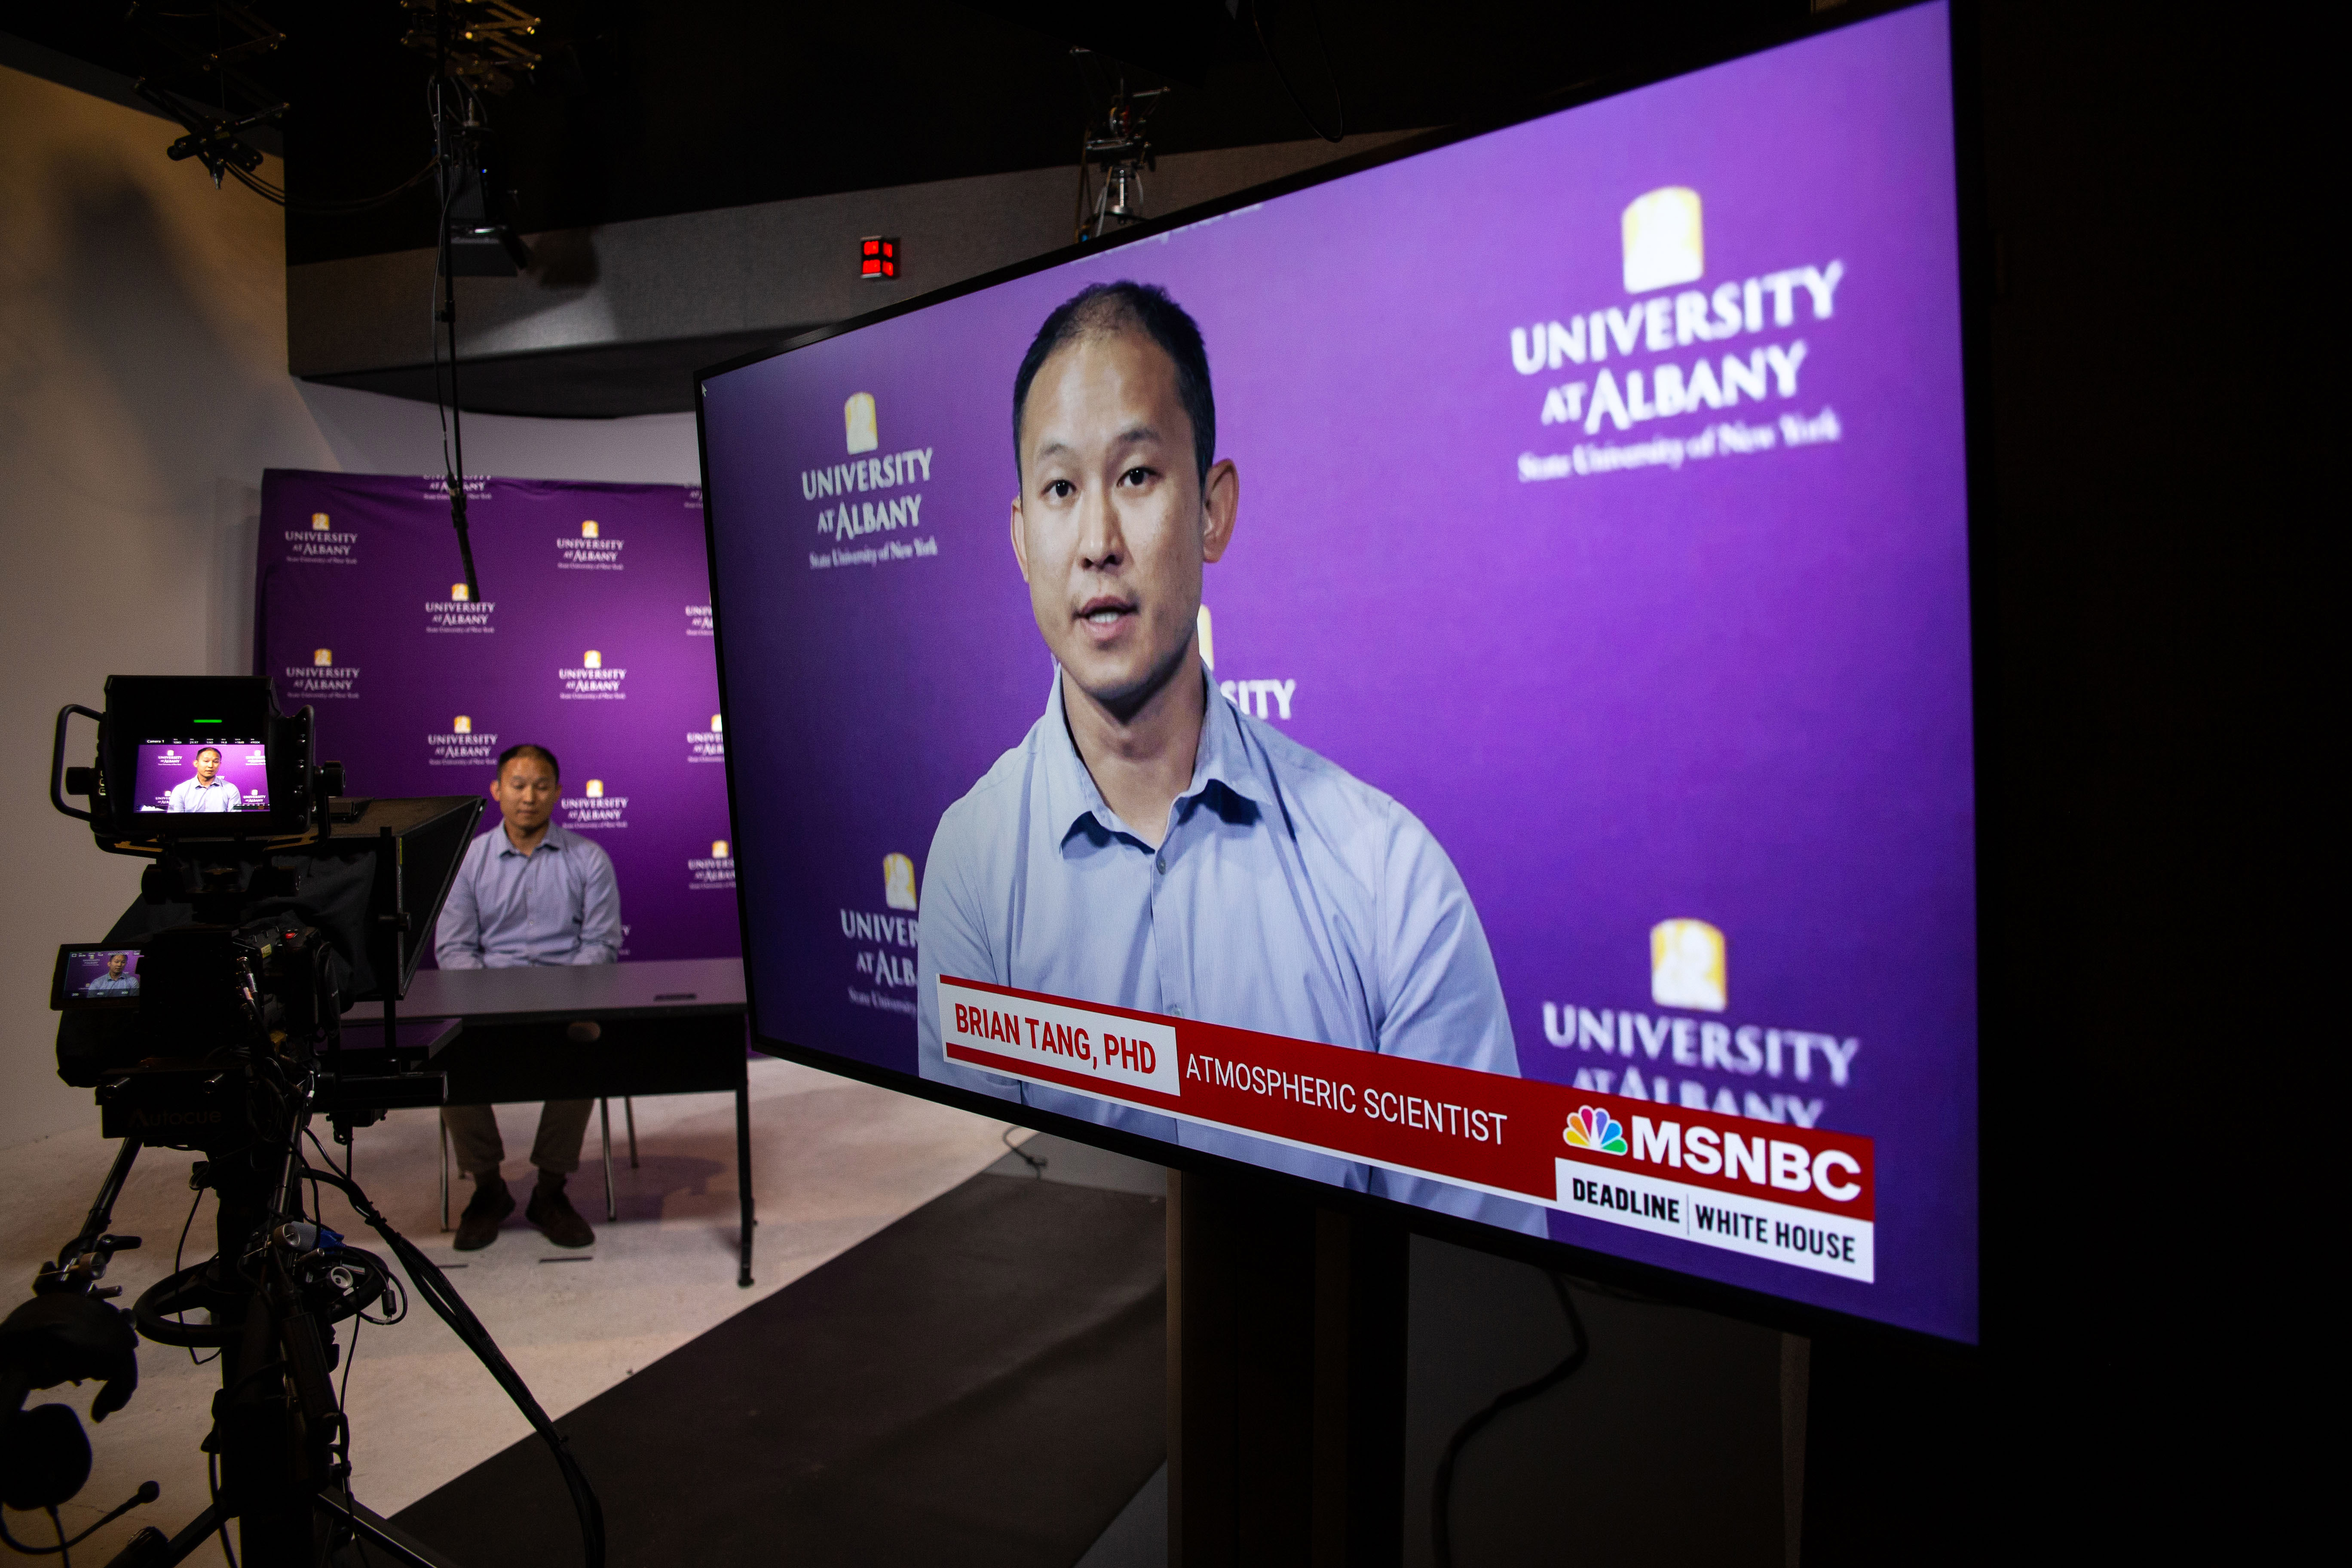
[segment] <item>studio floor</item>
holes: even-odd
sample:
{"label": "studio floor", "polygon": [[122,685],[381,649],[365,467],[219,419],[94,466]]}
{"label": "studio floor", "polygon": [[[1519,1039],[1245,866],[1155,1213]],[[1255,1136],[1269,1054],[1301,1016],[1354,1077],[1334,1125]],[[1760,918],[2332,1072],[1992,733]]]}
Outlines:
{"label": "studio floor", "polygon": [[[613,1105],[619,1224],[605,1223],[595,1122],[571,1193],[599,1230],[595,1247],[580,1254],[558,1250],[515,1215],[492,1247],[461,1256],[441,1228],[435,1113],[403,1111],[358,1134],[355,1176],[386,1215],[450,1275],[545,1406],[559,1418],[1006,1159],[1006,1125],[771,1058],[751,1063],[754,1185],[759,1215],[755,1286],[736,1285],[737,1202],[731,1096],[686,1096],[636,1100],[640,1168],[627,1168],[621,1105]],[[383,1515],[395,1514],[528,1436],[523,1418],[444,1325],[419,1305],[397,1327],[362,1329],[348,1385],[356,1497]],[[68,1533],[84,1528],[150,1479],[162,1485],[162,1500],[121,1519],[74,1552],[77,1562],[103,1563],[142,1524],[175,1532],[209,1498],[201,1452],[216,1373],[181,1352],[142,1343],[140,1389],[128,1408],[89,1430],[96,1458],[91,1479],[63,1515]],[[90,1132],[59,1136],[0,1152],[0,1280],[24,1282],[76,1229],[117,1147]],[[108,1278],[131,1297],[173,1268],[173,1247],[190,1214],[189,1154],[159,1149],[143,1153],[116,1208],[114,1232],[142,1237],[142,1248],[120,1256]],[[525,1183],[536,1106],[500,1108],[509,1184]],[[375,1251],[383,1248],[338,1196],[327,1197],[328,1222]],[[9,1524],[31,1546],[48,1537],[46,1520],[11,1511]],[[208,1200],[189,1237],[191,1261],[211,1247]],[[87,1411],[93,1387],[36,1394]],[[224,1562],[216,1543],[189,1561]]]}

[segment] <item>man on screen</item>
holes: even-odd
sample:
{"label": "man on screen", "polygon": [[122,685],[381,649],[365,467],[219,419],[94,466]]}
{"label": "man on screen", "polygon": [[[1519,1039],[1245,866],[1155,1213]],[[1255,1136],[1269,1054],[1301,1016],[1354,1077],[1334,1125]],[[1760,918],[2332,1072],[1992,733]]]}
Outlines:
{"label": "man on screen", "polygon": [[1128,282],[1087,288],[1046,318],[1018,370],[1013,407],[1019,491],[1011,508],[1011,542],[1058,677],[1043,717],[940,822],[927,865],[919,921],[919,1059],[924,1077],[1329,1182],[1540,1234],[1536,1207],[992,1075],[945,1059],[937,979],[948,975],[1516,1077],[1516,1049],[1492,956],[1463,882],[1427,829],[1403,807],[1226,700],[1209,683],[1195,634],[1205,566],[1225,552],[1236,522],[1239,480],[1232,460],[1215,461],[1214,410],[1205,349],[1196,323],[1160,289]]}
{"label": "man on screen", "polygon": [[[467,847],[436,928],[436,957],[444,970],[614,963],[622,932],[616,879],[610,858],[600,846],[551,822],[560,793],[560,766],[551,750],[523,743],[501,753],[491,791],[503,820]],[[564,1196],[565,1178],[578,1168],[592,1099],[546,1102],[530,1157],[539,1177],[524,1216],[559,1246],[583,1248],[593,1243],[593,1230]],[[463,1214],[454,1244],[462,1251],[488,1247],[515,1204],[499,1173],[505,1150],[491,1106],[450,1106],[442,1112],[461,1170],[477,1186]]]}
{"label": "man on screen", "polygon": [[222,759],[220,749],[207,745],[194,754],[194,777],[180,782],[169,791],[166,800],[166,813],[213,813],[238,811],[241,795],[236,784],[217,777]]}
{"label": "man on screen", "polygon": [[84,985],[81,994],[85,996],[121,996],[137,994],[139,983],[136,976],[127,973],[127,954],[120,952],[107,953],[107,966],[104,974],[95,978]]}

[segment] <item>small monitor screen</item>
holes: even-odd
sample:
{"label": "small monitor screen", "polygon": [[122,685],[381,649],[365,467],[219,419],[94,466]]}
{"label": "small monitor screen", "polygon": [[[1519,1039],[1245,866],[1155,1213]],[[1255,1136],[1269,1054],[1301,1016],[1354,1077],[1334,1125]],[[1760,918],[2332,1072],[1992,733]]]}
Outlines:
{"label": "small monitor screen", "polygon": [[898,312],[703,380],[701,409],[747,970],[761,1037],[961,1102],[1108,1129],[1720,1284],[1969,1342],[1976,1338],[1977,904],[1966,425],[1949,11],[1926,4],[1365,168]]}
{"label": "small monitor screen", "polygon": [[191,814],[248,813],[266,814],[270,808],[266,747],[258,741],[197,736],[176,740],[144,740],[138,745],[135,784],[136,810],[142,814]]}
{"label": "small monitor screen", "polygon": [[89,947],[62,950],[57,988],[58,1005],[93,1005],[134,1002],[139,997],[141,952],[137,949]]}

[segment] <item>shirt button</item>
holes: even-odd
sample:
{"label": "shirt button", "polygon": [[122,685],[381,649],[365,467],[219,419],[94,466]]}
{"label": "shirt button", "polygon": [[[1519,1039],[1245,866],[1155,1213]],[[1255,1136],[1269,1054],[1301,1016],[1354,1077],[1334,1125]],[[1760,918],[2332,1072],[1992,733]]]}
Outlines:
{"label": "shirt button", "polygon": [[1163,854],[1156,858],[1155,863],[1156,871],[1160,874],[1165,874],[1167,868],[1167,863]]}

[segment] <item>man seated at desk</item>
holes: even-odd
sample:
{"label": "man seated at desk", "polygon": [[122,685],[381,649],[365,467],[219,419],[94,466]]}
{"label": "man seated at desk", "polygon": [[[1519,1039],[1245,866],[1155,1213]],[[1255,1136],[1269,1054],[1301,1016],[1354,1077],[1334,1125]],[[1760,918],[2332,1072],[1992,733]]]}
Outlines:
{"label": "man seated at desk", "polygon": [[[437,925],[436,956],[443,970],[614,963],[622,933],[617,879],[603,847],[551,822],[560,790],[559,764],[551,751],[526,743],[502,752],[491,792],[504,820],[467,847]],[[549,1101],[543,1106],[530,1158],[540,1174],[524,1216],[558,1246],[581,1248],[593,1244],[593,1230],[564,1196],[565,1177],[576,1169],[593,1100]],[[499,1173],[504,1150],[492,1106],[446,1106],[442,1113],[462,1173],[472,1178],[477,1189],[465,1209],[454,1242],[459,1251],[488,1247],[516,1205]]]}

